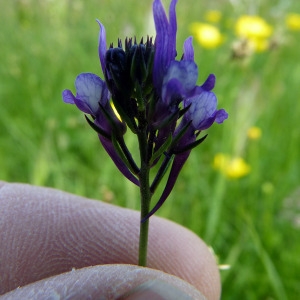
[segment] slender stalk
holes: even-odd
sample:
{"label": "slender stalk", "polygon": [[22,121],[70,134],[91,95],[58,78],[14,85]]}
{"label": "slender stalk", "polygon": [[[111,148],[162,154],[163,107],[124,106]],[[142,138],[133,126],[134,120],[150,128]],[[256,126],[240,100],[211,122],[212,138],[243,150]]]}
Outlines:
{"label": "slender stalk", "polygon": [[[148,149],[147,125],[145,118],[141,117],[139,125],[138,139],[139,143],[141,166],[139,176],[140,185],[141,207],[141,221],[149,212],[150,206],[150,202],[152,195],[150,188],[149,176],[150,170],[149,164]],[[147,262],[148,235],[149,219],[148,220],[140,224],[139,254],[139,266],[146,266]]]}
{"label": "slender stalk", "polygon": [[[149,167],[145,167],[141,166],[140,179],[140,184],[141,206],[141,220],[145,218],[145,217],[149,212],[151,196],[149,185]],[[140,222],[140,227],[139,250],[139,265],[142,266],[146,266],[147,264],[147,256],[148,240],[148,236],[149,220],[148,218],[145,222],[141,223]]]}

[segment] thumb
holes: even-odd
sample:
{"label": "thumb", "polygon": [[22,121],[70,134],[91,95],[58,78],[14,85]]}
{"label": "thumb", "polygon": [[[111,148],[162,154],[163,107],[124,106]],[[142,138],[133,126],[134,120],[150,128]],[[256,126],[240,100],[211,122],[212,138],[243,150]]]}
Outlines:
{"label": "thumb", "polygon": [[74,300],[79,299],[128,299],[132,300],[141,299],[160,299],[164,300],[173,299],[206,299],[203,295],[191,285],[185,281],[174,276],[157,270],[130,265],[104,265],[100,266],[95,266],[71,271],[60,275],[47,278],[14,290],[4,295],[0,296],[0,300],[31,299],[31,300],[46,299],[70,299]]}

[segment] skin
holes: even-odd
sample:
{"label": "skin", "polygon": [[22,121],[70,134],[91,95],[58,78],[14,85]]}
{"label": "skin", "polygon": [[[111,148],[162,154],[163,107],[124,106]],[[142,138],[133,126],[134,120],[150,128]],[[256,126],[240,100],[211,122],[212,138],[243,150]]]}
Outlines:
{"label": "skin", "polygon": [[219,299],[221,290],[219,272],[213,256],[204,242],[189,230],[165,219],[153,216],[150,220],[148,259],[148,268],[137,267],[139,227],[139,212],[88,199],[53,189],[32,186],[24,184],[13,184],[0,182],[0,295],[0,299],[41,299],[60,295],[62,299],[87,299],[143,299],[174,299],[174,294],[181,299],[204,299],[203,295],[208,299]]}

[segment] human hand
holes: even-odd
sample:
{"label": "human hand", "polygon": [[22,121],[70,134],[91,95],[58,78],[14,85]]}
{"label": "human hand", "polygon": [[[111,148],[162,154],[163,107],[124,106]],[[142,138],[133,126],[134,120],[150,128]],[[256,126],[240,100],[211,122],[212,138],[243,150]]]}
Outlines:
{"label": "human hand", "polygon": [[139,228],[139,212],[118,207],[98,201],[90,200],[53,189],[20,184],[12,184],[0,182],[0,295],[0,299],[123,299],[203,299],[201,293],[208,299],[220,299],[220,280],[217,265],[207,246],[192,232],[170,221],[154,216],[150,218],[148,257],[148,268],[137,267]]}

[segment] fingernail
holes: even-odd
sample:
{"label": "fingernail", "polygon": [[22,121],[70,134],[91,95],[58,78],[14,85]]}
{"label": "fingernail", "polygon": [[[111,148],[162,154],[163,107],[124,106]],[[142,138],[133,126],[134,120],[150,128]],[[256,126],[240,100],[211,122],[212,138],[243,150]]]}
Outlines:
{"label": "fingernail", "polygon": [[150,280],[145,282],[119,297],[118,296],[117,300],[142,300],[140,299],[146,300],[150,299],[161,300],[177,300],[175,299],[189,300],[194,299],[188,295],[174,286],[170,284],[160,280],[154,279],[156,280]]}

